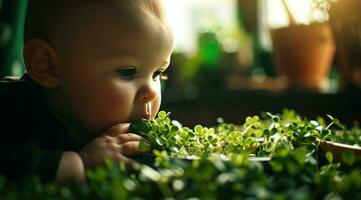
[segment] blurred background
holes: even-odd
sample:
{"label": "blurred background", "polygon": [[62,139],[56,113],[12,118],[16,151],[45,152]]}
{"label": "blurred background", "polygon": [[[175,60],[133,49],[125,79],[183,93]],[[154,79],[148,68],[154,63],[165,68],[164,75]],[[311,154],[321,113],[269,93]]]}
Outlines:
{"label": "blurred background", "polygon": [[[164,0],[168,20],[174,33],[175,40],[174,51],[168,72],[168,80],[163,83],[163,97],[162,109],[171,112],[171,117],[188,126],[199,124],[210,126],[216,124],[217,117],[222,117],[226,122],[241,123],[247,116],[260,114],[265,111],[279,113],[285,108],[292,109],[309,118],[330,114],[348,125],[353,125],[361,120],[361,23],[361,0],[209,0]],[[19,76],[25,71],[22,57],[23,39],[23,26],[27,0],[0,0],[0,78],[7,76]]]}

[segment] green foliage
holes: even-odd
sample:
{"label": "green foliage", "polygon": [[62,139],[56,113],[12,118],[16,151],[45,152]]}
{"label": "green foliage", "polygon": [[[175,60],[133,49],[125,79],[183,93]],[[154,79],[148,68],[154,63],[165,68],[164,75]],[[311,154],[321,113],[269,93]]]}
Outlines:
{"label": "green foliage", "polygon": [[[87,183],[82,185],[71,185],[63,186],[52,183],[42,183],[36,176],[16,183],[6,180],[0,176],[0,199],[147,199],[151,198],[162,199],[300,199],[361,199],[361,181],[360,160],[351,152],[344,152],[342,156],[343,164],[337,162],[331,152],[323,153],[319,151],[318,139],[323,139],[355,145],[360,145],[360,128],[347,129],[336,119],[329,116],[330,123],[320,117],[316,120],[306,120],[291,110],[285,110],[280,116],[269,113],[264,113],[260,116],[248,117],[243,124],[229,124],[220,119],[217,126],[210,128],[198,125],[193,128],[184,127],[178,122],[169,118],[170,113],[161,111],[156,119],[150,120],[137,120],[131,124],[130,131],[138,134],[148,139],[149,143],[140,143],[139,147],[144,153],[153,148],[152,154],[136,158],[140,163],[134,170],[127,171],[122,164],[108,161],[106,167],[87,172]],[[271,157],[271,161],[253,161],[255,157]]]}
{"label": "green foliage", "polygon": [[[257,116],[247,117],[244,123],[239,125],[224,123],[222,119],[216,127],[208,128],[197,124],[193,129],[184,127],[178,122],[169,118],[169,113],[162,111],[158,113],[158,118],[149,121],[143,120],[138,120],[132,123],[131,128],[131,132],[137,133],[148,139],[152,149],[165,150],[169,153],[171,157],[182,158],[208,158],[221,155],[228,157],[243,152],[248,152],[250,156],[261,157],[272,156],[277,148],[282,147],[293,149],[300,146],[304,146],[310,152],[315,151],[317,146],[316,139],[330,140],[347,144],[356,145],[361,144],[361,133],[359,128],[355,128],[347,130],[345,126],[341,124],[339,120],[329,115],[328,118],[332,121],[327,125],[325,125],[325,120],[319,117],[318,121],[303,119],[292,110],[284,110],[283,115],[274,115],[270,113],[263,114],[263,118]],[[333,127],[338,129],[331,129]]]}

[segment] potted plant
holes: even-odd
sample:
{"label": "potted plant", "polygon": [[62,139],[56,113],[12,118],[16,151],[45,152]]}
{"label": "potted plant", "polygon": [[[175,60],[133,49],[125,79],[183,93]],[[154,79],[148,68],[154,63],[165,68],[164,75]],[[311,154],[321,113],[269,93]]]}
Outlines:
{"label": "potted plant", "polygon": [[[284,0],[281,0],[289,19],[289,26],[272,30],[271,35],[273,47],[273,59],[279,75],[284,76],[288,79],[289,86],[293,88],[297,88],[315,91],[325,91],[328,87],[328,76],[335,52],[335,46],[331,26],[326,22],[322,22],[315,20],[311,23],[307,25],[297,23]],[[311,15],[327,15],[327,10],[330,0],[314,0]]]}
{"label": "potted plant", "polygon": [[[317,140],[319,147],[320,153],[331,152],[336,162],[343,162],[349,158],[352,153],[351,157],[361,158],[361,146],[360,148],[361,140],[361,132],[359,128],[348,129],[343,125],[341,124],[339,120],[329,115],[327,116],[332,122],[324,129],[325,135],[324,137],[318,137]],[[330,130],[330,126],[336,126],[339,130]]]}

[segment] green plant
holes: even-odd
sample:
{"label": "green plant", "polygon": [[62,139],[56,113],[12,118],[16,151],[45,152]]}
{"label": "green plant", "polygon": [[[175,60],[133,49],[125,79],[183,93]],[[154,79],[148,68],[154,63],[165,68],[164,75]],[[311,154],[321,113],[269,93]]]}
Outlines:
{"label": "green plant", "polygon": [[[310,120],[303,118],[292,110],[285,110],[280,116],[269,113],[264,113],[260,116],[249,117],[243,124],[228,124],[219,119],[219,123],[216,127],[208,128],[199,125],[193,128],[183,127],[180,123],[169,118],[170,113],[160,112],[155,120],[137,120],[131,124],[130,129],[135,132],[149,139],[149,146],[144,144],[145,150],[153,149],[153,156],[147,165],[140,163],[131,171],[127,171],[122,163],[113,163],[108,161],[106,167],[87,172],[87,183],[80,185],[73,184],[65,186],[52,183],[42,183],[36,176],[30,177],[18,182],[11,182],[0,175],[0,199],[147,199],[151,198],[160,199],[331,199],[361,199],[361,180],[360,161],[351,153],[344,156],[346,164],[335,163],[331,153],[325,153],[326,160],[321,161],[316,152],[317,148],[317,138],[339,141],[338,131],[343,131],[354,136],[342,138],[342,141],[352,144],[359,144],[360,131],[357,127],[349,130],[334,118],[324,119],[320,117],[316,120]],[[265,162],[253,161],[249,158],[255,156],[272,156],[271,161]]]}
{"label": "green plant", "polygon": [[325,124],[325,119],[320,117],[316,120],[308,120],[300,116],[293,111],[285,109],[282,115],[274,115],[270,113],[265,113],[260,117],[258,116],[248,117],[242,125],[230,124],[221,122],[215,127],[209,128],[198,125],[193,128],[184,127],[178,122],[169,118],[170,113],[166,113],[162,110],[156,119],[148,121],[140,119],[132,123],[130,127],[130,131],[141,135],[149,140],[151,149],[166,150],[172,157],[183,158],[207,158],[221,155],[222,156],[230,157],[235,154],[246,152],[251,156],[261,157],[266,156],[272,156],[279,146],[285,146],[290,149],[293,149],[303,145],[310,152],[314,151],[317,146],[317,139],[327,140],[337,142],[354,145],[361,145],[361,133],[359,128],[347,129],[341,124],[339,120],[329,115],[327,117],[331,120],[329,124]]}

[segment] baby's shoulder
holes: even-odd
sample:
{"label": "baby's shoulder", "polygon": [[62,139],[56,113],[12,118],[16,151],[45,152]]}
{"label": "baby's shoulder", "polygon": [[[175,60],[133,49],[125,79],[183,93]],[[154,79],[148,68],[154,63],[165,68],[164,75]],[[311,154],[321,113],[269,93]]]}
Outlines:
{"label": "baby's shoulder", "polygon": [[16,110],[20,110],[27,107],[31,106],[32,102],[35,102],[42,97],[41,89],[36,86],[33,82],[28,80],[28,78],[24,78],[24,76],[20,77],[6,77],[0,81],[0,109],[4,112],[8,110],[12,112]]}
{"label": "baby's shoulder", "polygon": [[27,83],[19,77],[4,77],[0,82],[0,99],[1,103],[4,103],[4,101],[11,101],[12,99],[15,100],[19,97],[16,97],[20,95],[25,92],[26,92],[27,88]]}

